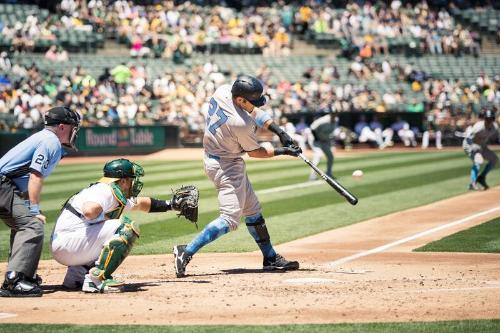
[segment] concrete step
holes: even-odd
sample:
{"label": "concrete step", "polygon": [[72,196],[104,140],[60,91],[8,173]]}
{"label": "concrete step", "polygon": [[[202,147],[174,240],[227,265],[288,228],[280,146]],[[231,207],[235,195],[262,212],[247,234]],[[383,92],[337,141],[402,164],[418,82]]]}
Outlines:
{"label": "concrete step", "polygon": [[489,36],[484,36],[482,40],[482,46],[481,50],[482,54],[500,55],[500,47],[496,42],[493,37]]}
{"label": "concrete step", "polygon": [[319,49],[317,48],[313,45],[309,44],[304,41],[299,39],[295,37],[294,36],[293,43],[292,55],[316,55],[331,56],[339,54],[339,50],[325,49]]}
{"label": "concrete step", "polygon": [[98,55],[111,55],[122,56],[129,55],[129,50],[125,45],[117,43],[117,42],[113,40],[107,39],[105,42],[104,47],[103,49],[99,49],[97,52]]}

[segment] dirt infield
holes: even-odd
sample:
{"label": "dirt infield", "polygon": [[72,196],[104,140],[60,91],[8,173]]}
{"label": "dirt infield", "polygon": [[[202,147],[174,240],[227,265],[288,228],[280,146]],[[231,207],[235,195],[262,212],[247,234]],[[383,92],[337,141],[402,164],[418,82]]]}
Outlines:
{"label": "dirt infield", "polygon": [[[449,234],[476,225],[499,215],[500,209],[500,186],[485,192],[471,193],[425,206],[389,215],[278,246],[279,252],[302,263],[300,271],[281,273],[265,273],[261,271],[261,253],[229,254],[198,254],[188,266],[189,277],[179,279],[175,278],[172,253],[153,256],[130,256],[116,274],[129,283],[124,293],[91,295],[61,290],[59,286],[65,273],[65,268],[51,260],[41,262],[39,272],[45,279],[45,295],[39,299],[1,299],[0,313],[8,313],[16,315],[0,322],[35,323],[125,324],[266,324],[413,321],[500,318],[500,254],[434,253],[412,253],[412,249]],[[441,230],[424,233],[441,225]],[[0,270],[5,271],[5,264],[0,264]]]}

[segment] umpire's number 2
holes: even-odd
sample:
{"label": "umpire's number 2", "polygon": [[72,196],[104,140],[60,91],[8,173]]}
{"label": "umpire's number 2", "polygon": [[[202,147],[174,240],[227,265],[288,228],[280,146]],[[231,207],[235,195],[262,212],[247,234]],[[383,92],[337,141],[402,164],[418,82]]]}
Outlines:
{"label": "umpire's number 2", "polygon": [[47,169],[49,160],[47,159],[44,164],[44,161],[45,157],[41,154],[39,154],[35,160],[35,163],[40,165],[44,167],[46,169]]}
{"label": "umpire's number 2", "polygon": [[[207,121],[207,125],[210,132],[214,135],[215,135],[217,129],[221,126],[226,122],[228,118],[224,113],[223,111],[218,105],[214,98],[211,98],[209,105]],[[218,118],[217,121],[214,121],[214,118]],[[216,116],[218,117],[214,117],[214,114],[218,115]]]}

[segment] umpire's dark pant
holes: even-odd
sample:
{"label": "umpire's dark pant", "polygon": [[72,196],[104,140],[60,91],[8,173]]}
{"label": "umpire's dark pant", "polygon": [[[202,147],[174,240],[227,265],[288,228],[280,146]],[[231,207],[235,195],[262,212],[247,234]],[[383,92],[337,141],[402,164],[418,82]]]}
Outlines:
{"label": "umpire's dark pant", "polygon": [[10,241],[10,250],[7,271],[23,272],[27,277],[33,277],[37,269],[41,254],[44,237],[44,226],[41,220],[32,215],[24,203],[24,199],[17,193],[15,193],[16,189],[15,185],[8,179],[0,176],[0,217],[11,230]]}

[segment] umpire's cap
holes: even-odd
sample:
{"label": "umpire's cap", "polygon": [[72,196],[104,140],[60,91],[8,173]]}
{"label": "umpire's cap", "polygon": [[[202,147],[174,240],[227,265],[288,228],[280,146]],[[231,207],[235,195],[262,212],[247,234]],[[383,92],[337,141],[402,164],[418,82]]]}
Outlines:
{"label": "umpire's cap", "polygon": [[58,106],[60,107],[56,107],[49,109],[45,115],[45,126],[51,126],[61,124],[67,124],[77,126],[79,126],[80,122],[80,116],[77,112],[73,111],[67,107],[63,106]]}
{"label": "umpire's cap", "polygon": [[263,93],[263,86],[261,82],[256,78],[252,76],[248,75],[239,75],[233,84],[231,91],[233,98],[238,97],[242,97],[246,99],[255,106],[259,107],[264,105],[267,101],[266,97],[262,95]]}

